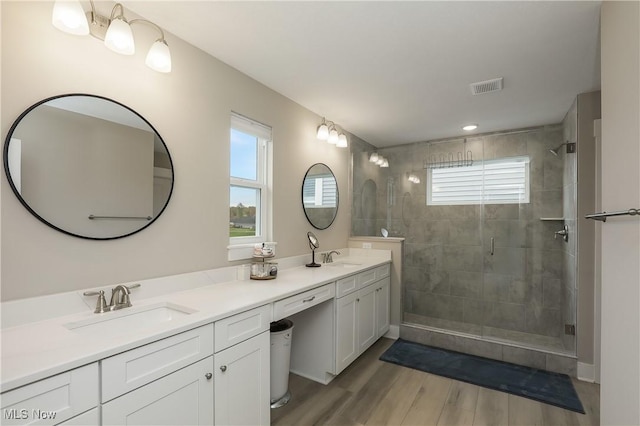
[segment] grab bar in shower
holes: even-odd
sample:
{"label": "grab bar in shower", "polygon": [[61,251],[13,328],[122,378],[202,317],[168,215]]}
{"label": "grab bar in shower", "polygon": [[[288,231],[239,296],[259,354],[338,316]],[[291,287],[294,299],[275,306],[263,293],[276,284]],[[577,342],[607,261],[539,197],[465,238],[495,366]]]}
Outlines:
{"label": "grab bar in shower", "polygon": [[87,218],[91,220],[104,219],[114,219],[135,220],[150,220],[153,218],[150,216],[143,216],[145,217],[139,216],[98,216],[91,214]]}
{"label": "grab bar in shower", "polygon": [[585,216],[586,219],[591,219],[599,221],[606,222],[607,217],[628,215],[633,216],[640,215],[640,209],[633,209],[633,208],[625,211],[607,212],[603,212],[586,215]]}

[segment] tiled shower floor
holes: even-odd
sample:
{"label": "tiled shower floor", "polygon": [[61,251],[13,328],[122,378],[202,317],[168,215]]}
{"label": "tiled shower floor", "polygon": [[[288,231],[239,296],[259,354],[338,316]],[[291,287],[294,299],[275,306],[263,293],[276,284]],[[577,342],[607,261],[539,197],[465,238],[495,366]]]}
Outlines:
{"label": "tiled shower floor", "polygon": [[562,339],[553,337],[504,329],[454,321],[424,316],[408,313],[404,313],[404,322],[410,324],[422,325],[446,331],[452,331],[467,334],[478,337],[481,337],[486,340],[515,345],[538,350],[555,352],[570,355],[574,354],[575,349],[565,347]]}

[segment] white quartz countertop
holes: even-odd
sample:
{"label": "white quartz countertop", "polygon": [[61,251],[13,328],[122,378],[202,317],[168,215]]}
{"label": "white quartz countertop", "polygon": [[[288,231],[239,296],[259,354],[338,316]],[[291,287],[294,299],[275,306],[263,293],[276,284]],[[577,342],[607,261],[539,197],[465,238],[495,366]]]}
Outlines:
{"label": "white quartz countertop", "polygon": [[[368,250],[372,255],[365,255],[365,251],[336,259],[336,265],[323,265],[317,269],[300,266],[280,268],[276,280],[236,280],[216,281],[217,269],[161,278],[162,282],[176,281],[182,283],[176,291],[146,298],[136,298],[142,288],[148,291],[154,284],[154,280],[138,281],[142,284],[141,288],[130,290],[133,307],[97,315],[89,308],[78,312],[5,328],[0,331],[1,351],[1,378],[0,391],[4,392],[18,387],[119,353],[256,307],[271,303],[359,272],[390,262],[390,252],[382,250]],[[146,306],[167,304],[178,305],[195,311],[193,313],[133,330],[123,329],[115,332],[88,334],[68,329],[65,324],[94,318],[98,316],[121,315],[129,309],[138,310]],[[30,308],[25,300],[25,309]],[[349,262],[348,266],[340,265]]]}

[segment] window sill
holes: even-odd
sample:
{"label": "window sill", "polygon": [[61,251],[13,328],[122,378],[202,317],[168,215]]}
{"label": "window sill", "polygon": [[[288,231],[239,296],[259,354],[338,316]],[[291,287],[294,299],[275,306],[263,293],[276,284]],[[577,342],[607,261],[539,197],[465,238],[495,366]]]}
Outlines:
{"label": "window sill", "polygon": [[[234,261],[252,259],[253,255],[254,248],[256,243],[245,243],[241,244],[236,244],[227,246],[228,254],[228,261]],[[275,250],[276,242],[265,242],[264,245],[272,248],[275,254]]]}

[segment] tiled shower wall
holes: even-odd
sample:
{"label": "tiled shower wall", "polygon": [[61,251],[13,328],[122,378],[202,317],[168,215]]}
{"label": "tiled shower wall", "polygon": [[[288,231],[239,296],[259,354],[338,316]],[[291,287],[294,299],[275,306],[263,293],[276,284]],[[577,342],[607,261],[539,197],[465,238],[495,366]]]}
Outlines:
{"label": "tiled shower wall", "polygon": [[[563,218],[564,165],[562,156],[553,156],[548,150],[563,143],[563,125],[556,125],[529,130],[439,142],[426,142],[378,150],[390,163],[389,169],[381,169],[367,162],[369,152],[354,151],[352,229],[353,235],[378,235],[382,227],[388,228],[391,236],[405,236],[403,295],[404,321],[431,325],[468,333],[515,340],[527,335],[538,336],[542,345],[553,340],[554,350],[561,350],[566,312],[576,307],[566,307],[564,282],[566,242],[554,238],[554,232],[562,228],[562,220],[541,221],[541,218]],[[470,150],[475,160],[530,155],[530,204],[500,205],[426,206],[426,174],[422,161],[451,152],[454,157]],[[412,173],[420,177],[420,184],[410,183],[406,178]],[[495,239],[494,256],[489,253],[490,237]]]}
{"label": "tiled shower wall", "polygon": [[351,232],[351,236],[380,236],[378,222],[384,219],[384,216],[377,218],[377,198],[384,188],[385,179],[382,175],[383,169],[369,161],[369,155],[375,151],[375,147],[362,141],[356,141],[352,140],[350,147],[352,152],[351,179],[351,201],[352,199],[351,212],[352,221]]}

